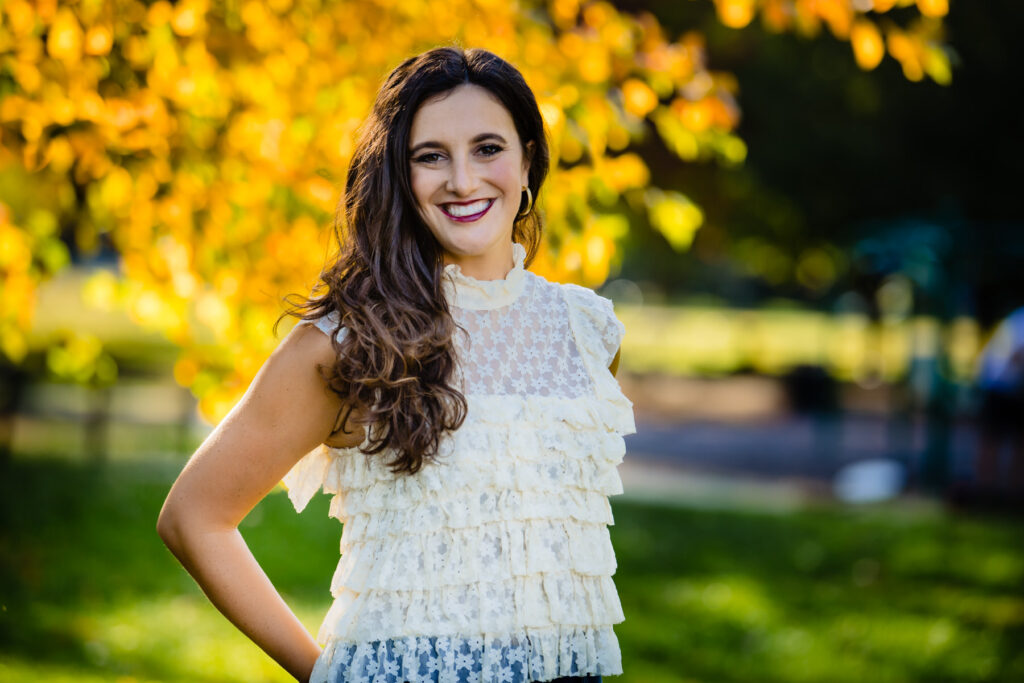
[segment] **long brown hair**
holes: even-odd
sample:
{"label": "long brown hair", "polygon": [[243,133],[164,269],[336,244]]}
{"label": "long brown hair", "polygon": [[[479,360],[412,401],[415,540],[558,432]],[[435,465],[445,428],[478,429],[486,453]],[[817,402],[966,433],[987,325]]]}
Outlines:
{"label": "long brown hair", "polygon": [[[396,472],[416,473],[436,453],[444,431],[460,428],[468,412],[465,395],[449,384],[456,364],[452,340],[456,327],[442,289],[443,250],[418,214],[409,176],[408,143],[413,116],[424,101],[466,83],[482,86],[497,98],[511,114],[525,154],[529,143],[533,143],[527,182],[535,198],[548,172],[549,157],[542,118],[534,96],[520,73],[509,63],[486,50],[443,47],[409,58],[391,72],[379,90],[372,112],[363,126],[348,172],[345,193],[334,224],[339,248],[310,297],[301,299],[286,313],[309,321],[335,311],[340,323],[331,339],[338,356],[332,367],[321,366],[321,374],[346,407],[333,434],[343,431],[354,408],[365,411],[353,421],[370,427],[364,453],[377,454],[391,447],[398,453],[388,464]],[[533,260],[541,239],[542,223],[535,209],[515,219],[512,239],[527,247],[526,265]],[[339,342],[337,333],[342,327],[347,331]]]}

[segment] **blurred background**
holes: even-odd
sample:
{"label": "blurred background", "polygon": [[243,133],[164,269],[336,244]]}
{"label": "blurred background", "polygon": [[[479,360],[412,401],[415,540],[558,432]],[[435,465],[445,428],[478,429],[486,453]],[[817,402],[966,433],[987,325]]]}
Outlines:
{"label": "blurred background", "polygon": [[[635,407],[638,433],[627,438],[623,496],[613,499],[619,587],[627,620],[618,627],[627,681],[1012,681],[1024,679],[1024,268],[1018,189],[1024,156],[1016,83],[1024,5],[1009,0],[660,0],[496,2],[492,0],[206,1],[6,1],[0,4],[0,679],[14,681],[286,681],[284,672],[217,613],[154,533],[162,498],[189,456],[239,397],[292,322],[273,330],[287,294],[309,292],[333,246],[331,228],[355,134],[384,75],[406,57],[441,43],[486,47],[517,64],[538,96],[552,145],[552,173],[539,199],[547,240],[530,269],[553,280],[579,282],[609,297],[627,329],[618,378]],[[247,517],[241,531],[268,574],[313,633],[324,615],[340,530],[320,495],[300,517],[276,490]]]}

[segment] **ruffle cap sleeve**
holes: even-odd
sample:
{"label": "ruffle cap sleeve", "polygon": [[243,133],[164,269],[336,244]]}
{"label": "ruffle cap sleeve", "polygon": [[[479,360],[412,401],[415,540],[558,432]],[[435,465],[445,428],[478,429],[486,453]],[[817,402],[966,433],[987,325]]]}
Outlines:
{"label": "ruffle cap sleeve", "polygon": [[599,295],[591,289],[569,283],[563,285],[566,297],[575,323],[574,328],[578,343],[583,345],[606,367],[610,366],[625,334],[625,327],[615,315],[612,300]]}
{"label": "ruffle cap sleeve", "polygon": [[568,283],[561,286],[569,311],[569,317],[575,340],[593,381],[603,422],[608,429],[622,435],[636,433],[633,404],[623,393],[619,384],[609,368],[625,334],[625,327],[615,314],[611,300],[601,296],[592,290],[575,284]]}
{"label": "ruffle cap sleeve", "polygon": [[323,487],[332,461],[332,455],[328,447],[322,444],[296,462],[282,480],[289,498],[297,512],[301,512],[307,505],[313,495]]}
{"label": "ruffle cap sleeve", "polygon": [[[282,480],[291,501],[297,512],[302,512],[314,494],[322,488],[328,475],[334,456],[328,446],[321,444],[294,464]],[[319,318],[308,320],[300,320],[297,324],[313,325],[329,337],[333,336],[340,342],[348,331],[339,325],[339,316],[335,310]]]}
{"label": "ruffle cap sleeve", "polygon": [[309,320],[300,320],[297,325],[305,324],[315,326],[330,338],[334,336],[338,342],[342,342],[348,330],[340,326],[340,320],[337,311],[332,311],[327,314],[318,318]]}

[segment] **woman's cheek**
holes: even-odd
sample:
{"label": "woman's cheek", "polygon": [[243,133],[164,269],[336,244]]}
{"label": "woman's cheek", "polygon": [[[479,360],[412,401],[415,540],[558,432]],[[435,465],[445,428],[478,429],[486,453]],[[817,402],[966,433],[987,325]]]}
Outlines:
{"label": "woman's cheek", "polygon": [[421,171],[413,170],[410,175],[410,184],[415,198],[421,209],[425,209],[430,202],[431,190],[430,188],[429,175]]}

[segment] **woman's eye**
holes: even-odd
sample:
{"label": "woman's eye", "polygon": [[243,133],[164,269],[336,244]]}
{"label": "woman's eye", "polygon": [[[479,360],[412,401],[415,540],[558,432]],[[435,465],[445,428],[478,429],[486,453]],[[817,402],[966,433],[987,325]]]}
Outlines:
{"label": "woman's eye", "polygon": [[480,152],[487,156],[492,156],[502,151],[502,149],[499,145],[493,144],[489,144],[481,147]]}
{"label": "woman's eye", "polygon": [[437,161],[441,156],[437,153],[427,153],[414,158],[414,162],[425,163],[433,163]]}

